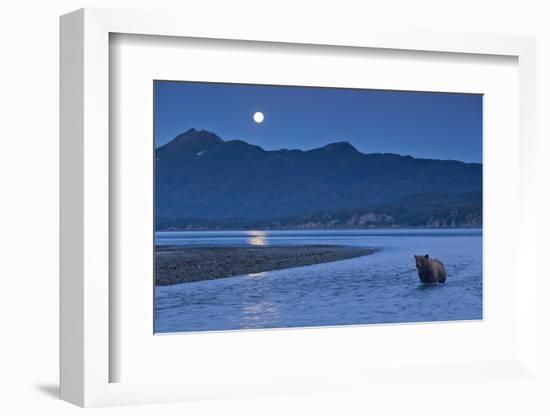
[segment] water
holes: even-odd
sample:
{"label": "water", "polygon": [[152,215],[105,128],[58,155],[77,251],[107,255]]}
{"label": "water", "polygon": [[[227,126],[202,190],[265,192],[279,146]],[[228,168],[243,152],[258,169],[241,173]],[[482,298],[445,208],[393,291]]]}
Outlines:
{"label": "water", "polygon": [[[156,240],[157,245],[198,246],[229,246],[329,244],[370,247],[381,249],[377,253],[357,258],[322,264],[200,282],[157,287],[155,293],[155,332],[172,332],[344,325],[351,324],[393,323],[482,319],[482,230],[424,230],[357,230],[185,232],[157,232]],[[444,285],[420,285],[415,266],[414,255],[427,253],[444,262],[448,277]]]}

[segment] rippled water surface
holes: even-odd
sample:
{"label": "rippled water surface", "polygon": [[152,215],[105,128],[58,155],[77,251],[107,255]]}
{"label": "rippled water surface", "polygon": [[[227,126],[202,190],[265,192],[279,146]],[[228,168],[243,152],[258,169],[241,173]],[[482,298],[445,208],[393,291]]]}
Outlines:
{"label": "rippled water surface", "polygon": [[[482,230],[438,230],[259,231],[191,232],[157,232],[156,240],[157,245],[200,246],[295,245],[314,244],[330,244],[371,247],[381,249],[376,254],[335,262],[221,279],[159,287],[155,291],[155,332],[170,332],[318,326],[333,325],[482,319]],[[447,270],[448,278],[445,285],[421,285],[415,269],[414,254],[427,254],[442,260]]]}

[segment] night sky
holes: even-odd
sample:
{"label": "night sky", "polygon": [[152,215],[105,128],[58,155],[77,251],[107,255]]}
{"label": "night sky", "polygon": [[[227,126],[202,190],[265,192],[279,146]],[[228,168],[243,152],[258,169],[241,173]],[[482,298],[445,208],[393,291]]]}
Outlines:
{"label": "night sky", "polygon": [[[240,139],[268,150],[274,150],[283,148],[308,150],[339,141],[347,141],[364,153],[394,153],[424,158],[450,159],[478,163],[482,161],[482,95],[325,88],[271,86],[213,83],[155,81],[155,138],[157,147],[168,142],[179,134],[191,128],[210,130],[225,140]],[[262,112],[266,118],[261,124],[253,121],[254,112]]]}

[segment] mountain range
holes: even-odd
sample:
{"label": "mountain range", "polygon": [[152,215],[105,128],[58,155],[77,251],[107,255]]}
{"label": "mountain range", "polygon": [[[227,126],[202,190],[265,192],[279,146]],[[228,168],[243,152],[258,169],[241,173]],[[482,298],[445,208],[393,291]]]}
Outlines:
{"label": "mountain range", "polygon": [[415,227],[480,227],[482,223],[482,164],[449,160],[425,159],[388,153],[363,154],[348,142],[336,142],[310,150],[282,149],[269,151],[241,140],[223,140],[211,131],[190,129],[155,150],[155,180],[156,226],[158,230],[177,229],[314,228]]}

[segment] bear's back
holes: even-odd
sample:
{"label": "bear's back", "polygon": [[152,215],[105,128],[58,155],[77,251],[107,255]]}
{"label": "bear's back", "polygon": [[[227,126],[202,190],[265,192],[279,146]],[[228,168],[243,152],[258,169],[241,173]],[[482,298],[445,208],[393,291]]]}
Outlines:
{"label": "bear's back", "polygon": [[440,283],[444,283],[446,280],[446,272],[445,268],[443,264],[440,260],[431,258],[433,259],[430,259],[430,268],[432,273],[432,277],[435,283],[439,282]]}

